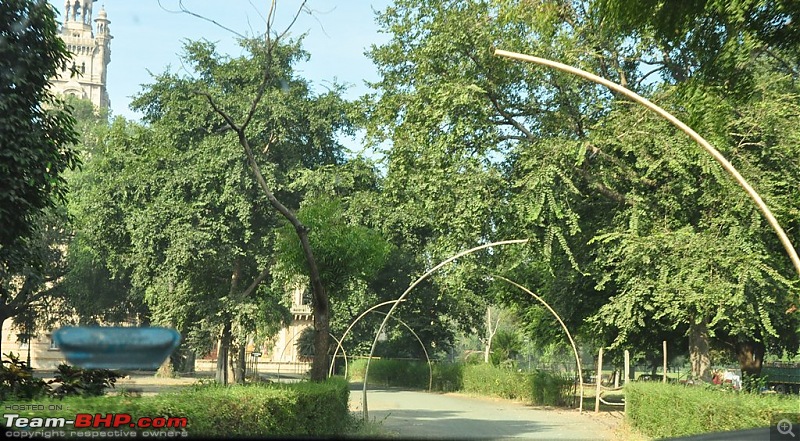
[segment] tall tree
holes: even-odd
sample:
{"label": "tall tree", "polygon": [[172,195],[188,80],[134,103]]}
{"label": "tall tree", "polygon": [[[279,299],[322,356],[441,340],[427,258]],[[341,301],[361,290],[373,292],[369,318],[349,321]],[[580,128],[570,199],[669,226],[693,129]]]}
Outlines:
{"label": "tall tree", "polygon": [[54,256],[44,251],[53,244],[42,242],[48,231],[60,229],[60,225],[46,221],[45,211],[57,212],[56,206],[62,202],[67,190],[62,173],[78,165],[78,158],[72,146],[77,140],[73,119],[68,109],[61,105],[49,90],[50,80],[69,58],[69,53],[59,36],[53,8],[44,0],[11,0],[0,3],[0,324],[27,308],[41,296],[43,283],[57,275],[48,273],[45,269],[52,266]]}
{"label": "tall tree", "polygon": [[[272,208],[293,226],[301,245],[307,266],[312,295],[315,341],[315,356],[312,363],[311,378],[315,381],[321,381],[328,377],[326,359],[330,330],[330,304],[327,291],[322,282],[313,249],[308,238],[309,230],[299,219],[285,199],[276,193],[276,188],[266,180],[253,145],[263,146],[265,153],[277,143],[289,141],[298,145],[317,144],[321,147],[331,147],[334,143],[332,134],[348,125],[341,117],[341,106],[335,104],[340,101],[336,91],[331,91],[327,96],[318,98],[319,106],[308,108],[307,118],[310,137],[296,139],[290,131],[284,131],[274,125],[262,126],[253,120],[259,109],[265,109],[264,103],[280,95],[292,74],[288,60],[294,60],[300,53],[292,42],[285,44],[284,39],[299,14],[304,10],[305,1],[300,5],[293,20],[283,32],[276,32],[274,26],[276,1],[272,1],[267,15],[265,32],[260,40],[251,40],[249,45],[254,56],[259,57],[261,69],[254,78],[257,82],[255,87],[249,89],[249,100],[231,101],[228,96],[228,90],[210,82],[194,92],[204,97],[216,114],[236,135],[255,180]],[[286,122],[280,112],[270,113],[271,120]]]}

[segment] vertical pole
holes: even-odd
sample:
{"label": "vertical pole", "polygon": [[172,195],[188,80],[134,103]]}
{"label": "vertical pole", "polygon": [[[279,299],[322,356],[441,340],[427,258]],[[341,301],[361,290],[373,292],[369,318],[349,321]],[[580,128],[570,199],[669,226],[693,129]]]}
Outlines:
{"label": "vertical pole", "polygon": [[663,341],[662,343],[663,349],[663,377],[662,382],[665,383],[667,382],[667,341]]}
{"label": "vertical pole", "polygon": [[[630,366],[630,361],[629,350],[624,350],[624,384],[626,388],[630,380],[629,376]],[[628,415],[627,414],[627,395],[624,399],[624,414]]]}
{"label": "vertical pole", "polygon": [[596,386],[595,409],[595,413],[599,413],[600,400],[601,384],[602,375],[603,353],[603,348],[600,348],[598,356],[598,360],[596,380]]}
{"label": "vertical pole", "polygon": [[629,375],[630,371],[630,357],[629,350],[625,350],[624,353],[624,384],[626,385],[629,383],[630,379]]}

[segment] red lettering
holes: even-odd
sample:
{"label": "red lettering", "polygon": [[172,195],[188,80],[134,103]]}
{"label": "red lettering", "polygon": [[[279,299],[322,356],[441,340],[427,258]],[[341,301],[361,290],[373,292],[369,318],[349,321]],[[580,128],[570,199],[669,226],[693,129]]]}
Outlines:
{"label": "red lettering", "polygon": [[114,428],[117,428],[123,425],[125,425],[131,422],[131,418],[130,415],[126,414],[118,414],[114,416],[113,425]]}
{"label": "red lettering", "polygon": [[76,415],[74,422],[74,428],[86,428],[91,426],[93,416],[90,414],[81,413]]}
{"label": "red lettering", "polygon": [[105,416],[101,416],[101,414],[95,414],[94,420],[92,426],[92,427],[97,428],[101,427],[101,423],[103,423],[103,427],[110,428],[113,420],[114,414],[106,414]]}

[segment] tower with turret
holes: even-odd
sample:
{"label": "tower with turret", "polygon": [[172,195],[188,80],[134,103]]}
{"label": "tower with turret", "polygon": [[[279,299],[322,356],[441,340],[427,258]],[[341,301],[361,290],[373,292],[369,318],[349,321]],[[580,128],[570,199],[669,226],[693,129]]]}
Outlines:
{"label": "tower with turret", "polygon": [[112,37],[109,30],[110,22],[104,9],[100,9],[96,18],[93,19],[93,3],[97,0],[66,0],[64,7],[64,18],[61,30],[61,37],[72,56],[70,61],[62,65],[58,75],[52,81],[54,92],[64,95],[70,95],[89,100],[97,107],[110,107],[110,101],[106,86],[107,82],[107,68],[111,58],[110,44]]}

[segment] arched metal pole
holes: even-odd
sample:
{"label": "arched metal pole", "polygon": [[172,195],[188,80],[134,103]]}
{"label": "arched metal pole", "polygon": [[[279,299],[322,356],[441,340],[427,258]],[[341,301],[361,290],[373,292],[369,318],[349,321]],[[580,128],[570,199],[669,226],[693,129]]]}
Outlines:
{"label": "arched metal pole", "polygon": [[582,370],[579,354],[577,347],[570,333],[565,324],[560,317],[550,305],[537,295],[521,285],[502,276],[496,275],[492,275],[492,277],[502,280],[516,287],[532,296],[546,307],[555,317],[561,325],[567,336],[572,347],[575,356],[580,386],[580,390],[579,413],[582,413],[582,404],[584,396],[584,392]]}
{"label": "arched metal pole", "polygon": [[[341,348],[343,353],[345,365],[345,377],[346,377],[348,370],[348,362],[346,353],[342,345],[342,340],[336,338],[333,334],[329,332],[329,334],[337,343],[337,349]],[[332,358],[331,365],[331,367],[332,367],[334,363],[336,353],[335,352]],[[328,376],[331,377],[332,375],[332,371],[330,371]]]}
{"label": "arched metal pole", "polygon": [[[392,316],[391,318],[396,320],[410,331],[418,341],[420,344],[426,357],[429,369],[429,386],[428,391],[430,392],[432,389],[432,364],[429,355],[425,346],[420,338],[414,330],[410,326],[400,319]],[[387,316],[389,315],[381,311],[373,311],[382,315]]]}
{"label": "arched metal pole", "polygon": [[409,286],[397,300],[385,317],[380,327],[376,333],[367,362],[365,370],[363,389],[362,393],[363,415],[364,420],[368,420],[367,385],[370,362],[376,348],[379,336],[383,331],[389,318],[401,301],[405,299],[412,289],[442,267],[456,259],[480,250],[496,246],[527,243],[529,239],[517,239],[490,243],[482,245],[460,252],[453,256],[443,261],[422,275]]}
{"label": "arched metal pole", "polygon": [[684,132],[708,152],[735,180],[746,192],[755,203],[777,235],[794,266],[796,271],[800,277],[800,259],[790,240],[770,210],[759,195],[724,156],[709,143],[692,129],[665,110],[645,98],[626,88],[601,77],[568,65],[550,60],[524,54],[495,49],[493,54],[504,57],[534,63],[563,71],[602,85],[614,91],[623,95],[655,112],[662,117]]}
{"label": "arched metal pole", "polygon": [[[289,346],[302,332],[302,329],[301,332],[294,335],[286,344],[283,349],[280,356],[281,361],[285,352],[285,351]],[[278,367],[277,374],[277,378],[278,382],[280,382],[280,374],[281,362],[279,362]],[[329,332],[329,335],[334,338],[335,341],[340,342],[333,334]],[[346,354],[343,347],[342,350],[345,356],[345,364],[347,364]]]}
{"label": "arched metal pole", "polygon": [[[397,300],[390,300],[375,305],[366,310],[359,315],[348,327],[342,335],[339,341],[342,342],[344,341],[351,330],[360,320],[370,312],[382,306],[393,303],[397,303]],[[329,368],[329,376],[332,376],[334,366],[334,362],[335,358],[338,353],[339,349],[343,349],[341,343],[338,343],[332,359],[331,364]]]}

